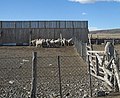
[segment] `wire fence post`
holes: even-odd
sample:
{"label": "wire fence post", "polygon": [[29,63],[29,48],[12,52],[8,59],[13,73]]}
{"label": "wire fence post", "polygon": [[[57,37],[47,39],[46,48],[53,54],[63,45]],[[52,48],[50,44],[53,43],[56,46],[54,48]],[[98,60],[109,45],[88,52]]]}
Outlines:
{"label": "wire fence post", "polygon": [[32,78],[31,91],[31,97],[29,98],[38,98],[36,97],[36,93],[37,79],[37,52],[33,52],[32,65]]}
{"label": "wire fence post", "polygon": [[60,98],[62,98],[62,91],[61,78],[61,71],[60,60],[60,56],[58,56],[58,62],[59,74],[59,80],[60,92]]}
{"label": "wire fence post", "polygon": [[89,82],[90,92],[90,97],[92,97],[92,87],[91,76],[90,65],[89,54],[88,57],[88,66],[89,76],[89,80],[90,84]]}

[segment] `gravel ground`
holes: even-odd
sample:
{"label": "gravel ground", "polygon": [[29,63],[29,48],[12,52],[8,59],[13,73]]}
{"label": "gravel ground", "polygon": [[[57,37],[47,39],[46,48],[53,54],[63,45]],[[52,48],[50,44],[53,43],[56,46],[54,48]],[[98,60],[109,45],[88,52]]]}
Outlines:
{"label": "gravel ground", "polygon": [[60,98],[60,90],[59,77],[58,60],[58,56],[60,56],[61,83],[62,87],[62,94],[63,98],[67,96],[69,97],[67,98],[82,98],[83,95],[89,93],[89,80],[87,72],[87,66],[86,64],[78,54],[74,48],[74,47],[53,48],[44,48],[26,47],[22,47],[18,46],[20,47],[0,47],[0,98],[28,98],[29,95],[30,97],[31,80],[31,76],[32,68],[31,70],[32,52],[36,50],[38,56],[37,61],[37,97],[40,98],[54,98],[50,96],[56,96],[56,98]]}
{"label": "gravel ground", "polygon": [[[90,93],[89,86],[89,79],[87,71],[87,66],[86,64],[78,54],[74,48],[74,47],[53,48],[40,48],[25,46],[27,47],[2,47],[4,46],[0,47],[0,98],[28,98],[29,95],[30,97],[31,80],[31,76],[32,68],[31,70],[32,58],[32,52],[36,51],[38,56],[37,61],[37,98],[54,98],[50,96],[56,96],[55,98],[59,98],[60,96],[59,73],[58,64],[58,56],[60,56],[61,77],[62,93],[63,98],[67,96],[69,97],[67,98],[82,98],[82,96],[86,94],[86,95]],[[93,79],[92,86],[93,93],[94,95],[94,90],[97,86],[98,90],[99,88],[97,80]],[[103,50],[105,46],[94,46],[94,49],[99,50]],[[99,97],[102,98],[120,98],[120,96],[109,96],[107,97]],[[118,51],[120,46],[115,46]]]}

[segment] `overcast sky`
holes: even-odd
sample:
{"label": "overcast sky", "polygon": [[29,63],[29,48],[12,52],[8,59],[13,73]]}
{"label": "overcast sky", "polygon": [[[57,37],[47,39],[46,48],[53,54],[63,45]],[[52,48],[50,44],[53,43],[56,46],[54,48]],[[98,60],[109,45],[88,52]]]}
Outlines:
{"label": "overcast sky", "polygon": [[109,29],[120,28],[120,0],[0,0],[0,20],[88,20],[89,24],[89,28],[90,30],[103,29]]}

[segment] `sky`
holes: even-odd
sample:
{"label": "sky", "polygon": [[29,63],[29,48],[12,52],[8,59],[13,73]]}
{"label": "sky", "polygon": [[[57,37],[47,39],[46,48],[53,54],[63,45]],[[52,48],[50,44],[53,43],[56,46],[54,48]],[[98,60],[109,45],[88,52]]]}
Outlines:
{"label": "sky", "polygon": [[89,30],[94,30],[109,29],[113,29],[120,28],[120,0],[0,0],[0,21],[4,21],[21,20],[43,20],[72,20],[82,21],[87,20],[89,24]]}

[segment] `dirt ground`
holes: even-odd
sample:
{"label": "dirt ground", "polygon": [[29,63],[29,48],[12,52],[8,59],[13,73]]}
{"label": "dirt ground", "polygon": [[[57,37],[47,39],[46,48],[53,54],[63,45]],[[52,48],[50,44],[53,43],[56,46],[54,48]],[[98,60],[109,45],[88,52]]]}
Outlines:
{"label": "dirt ground", "polygon": [[[85,94],[89,94],[90,93],[89,84],[89,77],[87,71],[87,65],[82,59],[79,55],[74,47],[51,48],[39,48],[26,46],[22,47],[23,46],[18,46],[14,47],[14,46],[9,47],[5,46],[1,46],[0,49],[0,98],[17,98],[22,95],[22,98],[28,98],[28,96],[30,96],[31,83],[32,61],[32,53],[36,51],[37,53],[37,94],[38,98],[50,98],[50,96],[58,96],[55,98],[59,98],[60,94],[60,84],[59,77],[58,60],[58,56],[60,56],[61,74],[62,95],[64,98],[68,95],[68,98],[83,98],[81,97]],[[105,46],[101,45],[103,46],[94,46],[94,49],[99,50],[103,50]],[[120,96],[109,96],[107,97],[99,97],[102,98],[120,98]],[[93,84],[91,89],[98,87],[97,84]],[[119,52],[120,46],[115,46]]]}
{"label": "dirt ground", "polygon": [[60,84],[59,75],[58,60],[58,56],[60,56],[61,83],[62,89],[62,94],[63,98],[67,96],[69,97],[67,98],[73,98],[82,97],[85,92],[89,94],[89,80],[87,70],[87,66],[85,62],[82,59],[74,48],[74,47],[51,48],[46,48],[26,47],[10,47],[5,46],[1,47],[0,48],[0,98],[11,98],[10,96],[14,96],[12,98],[18,98],[18,96],[22,96],[22,98],[28,98],[29,95],[30,97],[31,82],[32,66],[32,54],[35,50],[37,53],[37,94],[38,98],[50,98],[50,96],[59,96],[55,98],[59,98],[60,94]]}

